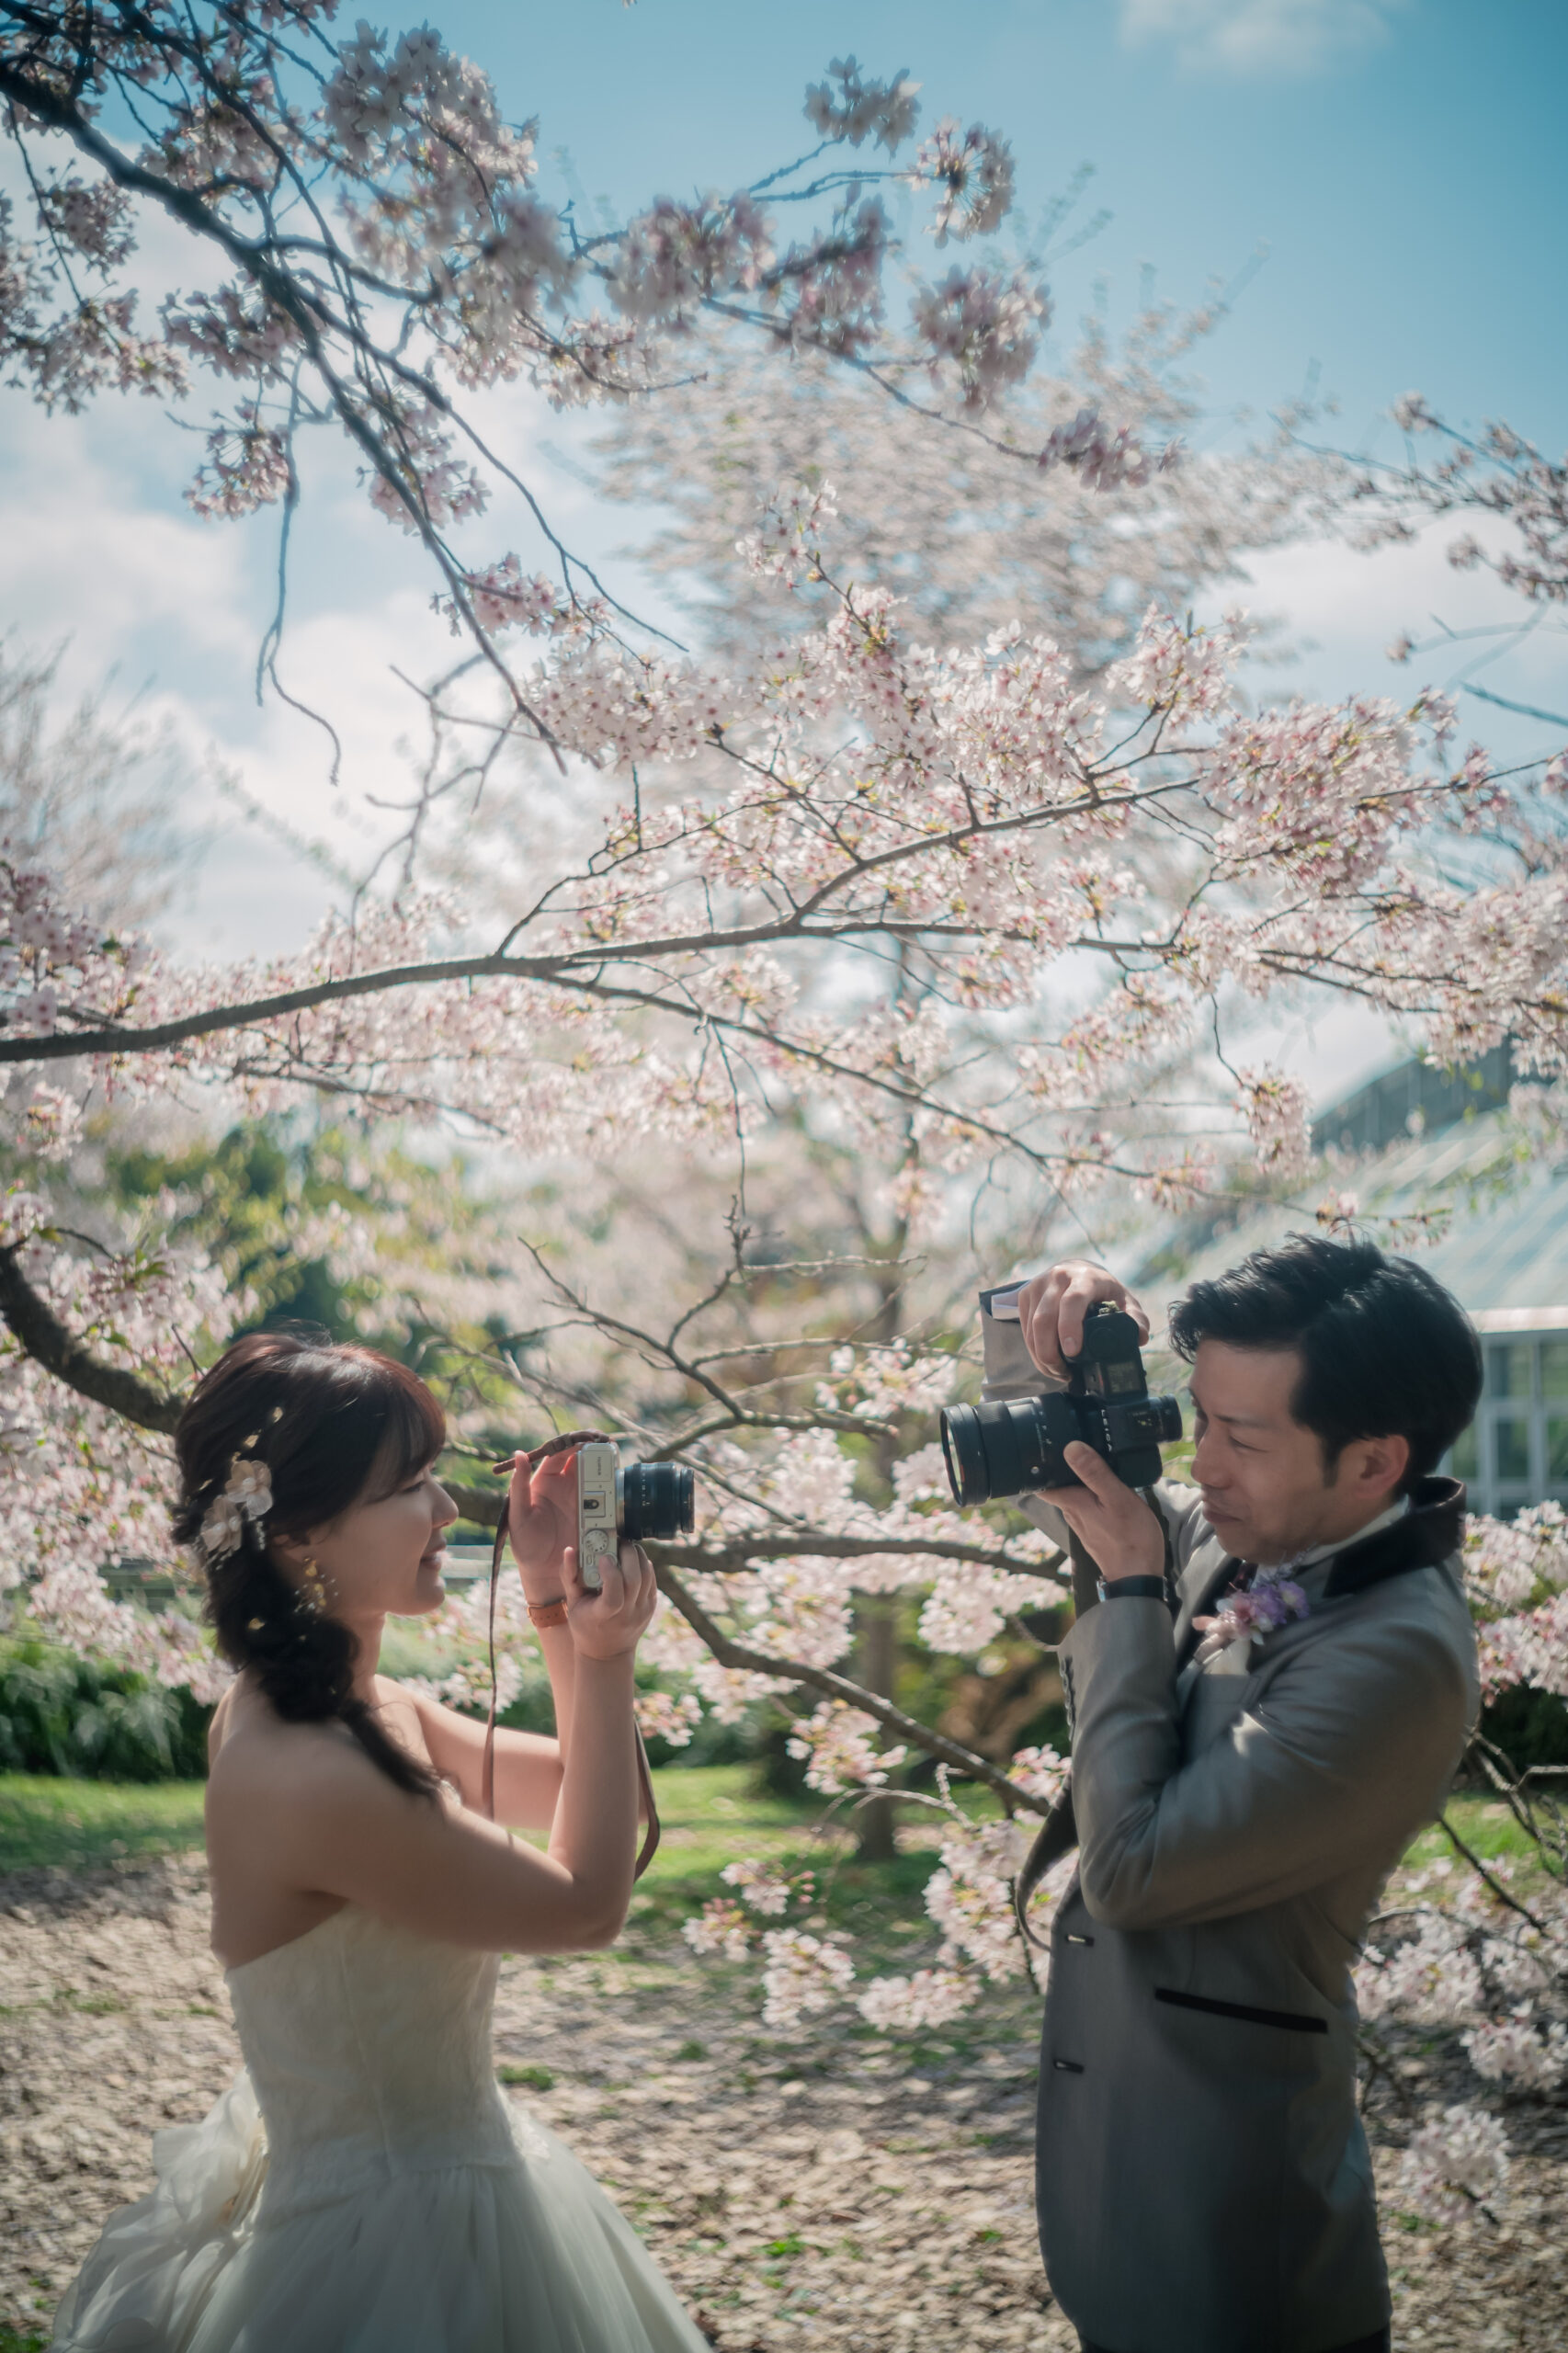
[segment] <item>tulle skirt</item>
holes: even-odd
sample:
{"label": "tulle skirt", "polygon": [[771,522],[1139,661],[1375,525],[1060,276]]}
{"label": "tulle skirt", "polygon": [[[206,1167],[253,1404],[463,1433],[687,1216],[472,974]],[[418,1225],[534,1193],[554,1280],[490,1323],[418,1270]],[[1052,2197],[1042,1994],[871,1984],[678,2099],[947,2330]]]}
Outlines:
{"label": "tulle skirt", "polygon": [[56,2314],[53,2353],[704,2353],[705,2343],[629,2225],[567,2147],[531,2119],[515,2113],[516,2162],[424,2167],[405,2156],[381,2166],[380,2177],[302,2206],[268,2187],[266,2140],[250,2078],[244,2073],[200,2124],[157,2132],[153,2143],[157,2188],[112,2217]]}

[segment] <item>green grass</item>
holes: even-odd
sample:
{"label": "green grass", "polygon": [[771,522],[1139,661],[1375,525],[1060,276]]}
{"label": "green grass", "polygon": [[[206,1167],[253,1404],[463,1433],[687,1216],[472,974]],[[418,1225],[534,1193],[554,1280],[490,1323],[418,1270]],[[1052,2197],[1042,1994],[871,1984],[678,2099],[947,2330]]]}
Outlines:
{"label": "green grass", "polygon": [[203,1782],[181,1781],[124,1783],[44,1776],[0,1775],[0,1872],[55,1864],[71,1868],[103,1863],[117,1858],[160,1854],[200,1847],[203,1836]]}
{"label": "green grass", "polygon": [[[866,1867],[853,1860],[853,1818],[846,1809],[823,1829],[820,1804],[755,1794],[752,1766],[741,1765],[663,1768],[653,1776],[663,1828],[662,1845],[634,1899],[633,1921],[647,1930],[673,1927],[722,1888],[719,1875],[725,1863],[743,1857],[760,1859],[788,1872],[813,1871],[820,1907],[833,1927],[896,1938],[921,1919],[920,1899],[940,1829],[937,1816],[905,1808],[904,1852],[890,1864]],[[202,1844],[201,1782],[126,1783],[0,1774],[0,1872],[38,1866],[85,1867],[119,1858],[195,1850]],[[1461,1795],[1448,1810],[1460,1834],[1483,1861],[1507,1857],[1528,1864],[1534,1851],[1504,1805],[1484,1798]],[[1454,1851],[1436,1826],[1416,1839],[1406,1860],[1416,1867],[1441,1859]],[[983,1792],[965,1792],[966,1805],[989,1813],[992,1804]]]}
{"label": "green grass", "polygon": [[[1502,1858],[1534,1866],[1537,1849],[1506,1807],[1498,1802],[1476,1796],[1460,1796],[1451,1799],[1445,1812],[1458,1835],[1483,1861],[1491,1862]],[[1451,1859],[1458,1870],[1465,1867],[1441,1826],[1434,1825],[1415,1840],[1406,1855],[1406,1867],[1422,1867],[1442,1859]]]}

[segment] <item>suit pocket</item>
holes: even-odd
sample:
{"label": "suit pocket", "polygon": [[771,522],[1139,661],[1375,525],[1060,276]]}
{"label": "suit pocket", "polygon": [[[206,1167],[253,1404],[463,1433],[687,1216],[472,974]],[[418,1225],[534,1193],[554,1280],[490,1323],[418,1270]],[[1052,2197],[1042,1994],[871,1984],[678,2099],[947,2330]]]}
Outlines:
{"label": "suit pocket", "polygon": [[1290,2013],[1232,2002],[1168,1988],[1154,1988],[1153,1998],[1158,2002],[1198,2012],[1287,2031],[1326,2035],[1329,2029],[1326,2019],[1308,2014]]}

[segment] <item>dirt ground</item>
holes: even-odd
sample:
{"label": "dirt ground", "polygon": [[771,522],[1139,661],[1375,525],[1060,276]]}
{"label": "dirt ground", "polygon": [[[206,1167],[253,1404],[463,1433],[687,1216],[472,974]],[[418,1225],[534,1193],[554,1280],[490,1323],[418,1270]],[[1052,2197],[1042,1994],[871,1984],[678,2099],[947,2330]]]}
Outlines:
{"label": "dirt ground", "polygon": [[[722,2353],[1000,2353],[1000,2347],[1072,2348],[1076,2338],[1048,2294],[1034,2244],[1028,2191],[1036,2005],[1023,1995],[985,2013],[983,2040],[914,2073],[902,2046],[829,2030],[788,2045],[761,2035],[749,1988],[695,1961],[668,1931],[638,1933],[614,1953],[554,1964],[506,1962],[496,2016],[496,2058],[504,2081],[568,2139],[632,2218]],[[0,2315],[23,2331],[45,2327],[53,2303],[109,2211],[150,2187],[150,2131],[200,2116],[239,2064],[222,1975],[208,1949],[204,1866],[175,1859],[74,1873],[37,1870],[0,1880]],[[1507,2118],[1514,2155],[1511,2200],[1501,2231],[1481,2222],[1448,2234],[1403,2226],[1385,2194],[1385,2228],[1396,2292],[1395,2346],[1445,2353],[1562,2353],[1568,2345],[1568,2275],[1562,2219],[1568,2178],[1568,2108],[1520,2103]],[[1413,2055],[1406,2069],[1426,2097],[1443,2088],[1418,2076],[1441,2061]],[[1377,2153],[1386,2186],[1398,2153]]]}

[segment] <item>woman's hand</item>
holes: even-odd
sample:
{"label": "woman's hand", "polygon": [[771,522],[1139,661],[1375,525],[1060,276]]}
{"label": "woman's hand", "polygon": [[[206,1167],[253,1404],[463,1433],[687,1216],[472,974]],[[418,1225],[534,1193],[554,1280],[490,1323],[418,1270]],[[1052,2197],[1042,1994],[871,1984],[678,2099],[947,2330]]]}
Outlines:
{"label": "woman's hand", "polygon": [[507,1507],[508,1538],[528,1603],[537,1606],[562,1597],[567,1591],[564,1558],[568,1548],[576,1545],[578,1507],[577,1449],[583,1443],[603,1438],[603,1432],[578,1430],[562,1434],[540,1447],[514,1456]]}
{"label": "woman's hand", "polygon": [[563,1586],[568,1602],[568,1625],[578,1657],[603,1661],[631,1654],[653,1616],[659,1599],[653,1564],[640,1545],[622,1539],[616,1562],[601,1559],[602,1587],[597,1592],[585,1589],[581,1580],[574,1544],[564,1550]]}

